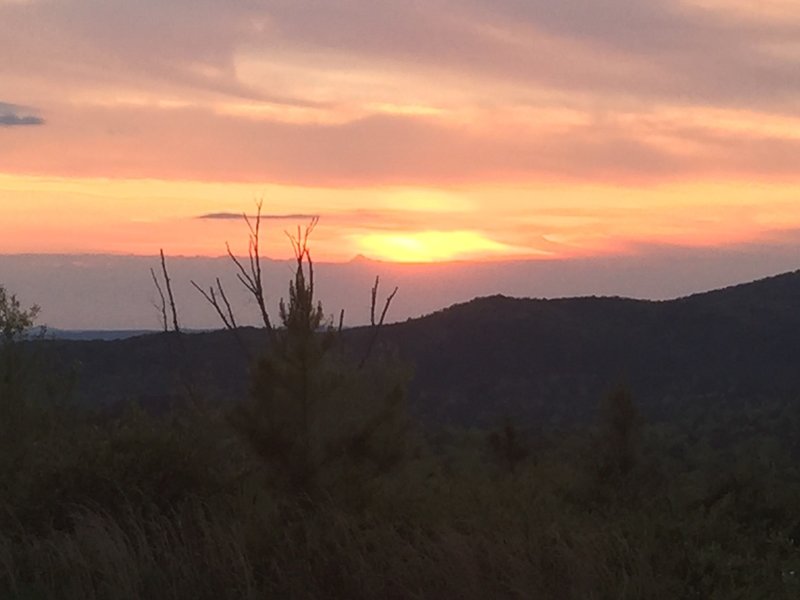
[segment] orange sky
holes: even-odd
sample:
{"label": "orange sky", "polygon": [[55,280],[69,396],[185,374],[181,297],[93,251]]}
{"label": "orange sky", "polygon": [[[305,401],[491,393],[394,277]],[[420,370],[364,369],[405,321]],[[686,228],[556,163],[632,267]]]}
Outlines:
{"label": "orange sky", "polygon": [[236,250],[246,236],[241,221],[219,217],[253,210],[256,198],[264,199],[270,256],[286,256],[290,249],[281,231],[320,214],[313,250],[320,260],[344,261],[360,254],[384,260],[427,262],[459,259],[562,258],[641,252],[654,245],[717,246],[780,238],[800,225],[800,5],[791,0],[597,0],[431,0],[424,2],[273,0],[252,3],[205,0],[0,0],[0,253],[103,253],[220,255],[228,239]]}

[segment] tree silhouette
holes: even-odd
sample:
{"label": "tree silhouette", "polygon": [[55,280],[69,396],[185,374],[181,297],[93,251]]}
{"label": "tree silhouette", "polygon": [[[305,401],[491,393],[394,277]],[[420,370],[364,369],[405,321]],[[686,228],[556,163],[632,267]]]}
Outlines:
{"label": "tree silhouette", "polygon": [[288,300],[281,299],[279,313],[281,326],[274,328],[266,353],[256,362],[250,399],[239,406],[232,416],[232,423],[272,472],[276,481],[297,493],[313,496],[343,482],[365,481],[393,467],[403,455],[406,424],[404,380],[398,369],[379,363],[368,372],[349,354],[342,341],[342,332],[325,319],[322,304],[315,298],[314,266],[308,246],[308,239],[316,224],[315,219],[305,229],[290,237],[296,260],[294,276],[289,285]]}
{"label": "tree silhouette", "polygon": [[0,478],[21,461],[26,449],[25,438],[31,434],[28,421],[31,416],[31,402],[26,385],[30,382],[31,355],[22,344],[28,336],[28,332],[34,325],[40,309],[35,305],[27,309],[23,308],[16,295],[10,294],[0,285]]}

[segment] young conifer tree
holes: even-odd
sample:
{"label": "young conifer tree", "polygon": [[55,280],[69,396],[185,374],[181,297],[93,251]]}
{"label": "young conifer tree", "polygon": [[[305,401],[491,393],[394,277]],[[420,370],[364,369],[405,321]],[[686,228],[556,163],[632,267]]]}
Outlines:
{"label": "young conifer tree", "polygon": [[394,361],[371,360],[365,367],[364,360],[358,361],[343,343],[342,331],[325,318],[322,304],[315,298],[314,268],[307,242],[316,220],[303,232],[292,238],[296,262],[294,276],[289,285],[288,301],[280,301],[280,325],[272,329],[267,350],[254,367],[250,399],[236,408],[231,421],[271,472],[275,482],[295,493],[311,497],[330,492],[338,486],[359,487],[396,465],[403,456],[406,436],[405,376]]}

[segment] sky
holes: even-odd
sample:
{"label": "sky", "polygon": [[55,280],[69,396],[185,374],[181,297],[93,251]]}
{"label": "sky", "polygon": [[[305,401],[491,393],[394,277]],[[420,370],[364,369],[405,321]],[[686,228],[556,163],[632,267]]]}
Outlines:
{"label": "sky", "polygon": [[[320,216],[312,247],[316,260],[343,264],[359,255],[387,263],[536,262],[566,266],[604,260],[620,266],[606,273],[618,289],[652,296],[653,285],[624,265],[650,263],[656,276],[685,277],[680,268],[660,272],[665,249],[686,262],[713,255],[730,257],[731,277],[767,274],[784,267],[800,233],[800,9],[797,0],[410,0],[403,2],[380,0],[0,0],[0,255],[155,256],[162,247],[169,256],[208,257],[223,255],[227,240],[237,252],[246,250],[246,231],[237,216],[264,202],[266,255],[277,259],[291,254],[283,231]],[[670,290],[708,287],[717,279],[672,280]],[[551,296],[557,289],[533,282],[519,293]],[[474,289],[489,294],[504,286],[488,277]],[[762,264],[756,274],[736,264]],[[55,322],[72,322],[54,312]]]}

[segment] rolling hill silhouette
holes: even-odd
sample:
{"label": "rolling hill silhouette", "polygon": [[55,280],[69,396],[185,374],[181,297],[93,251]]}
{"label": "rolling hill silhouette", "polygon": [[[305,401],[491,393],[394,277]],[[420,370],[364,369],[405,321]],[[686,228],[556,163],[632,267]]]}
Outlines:
{"label": "rolling hill silhouette", "polygon": [[[400,356],[414,367],[415,375],[409,389],[413,411],[430,422],[475,425],[493,424],[508,417],[523,422],[567,423],[589,419],[600,397],[620,382],[630,386],[646,415],[655,419],[669,418],[675,411],[699,410],[715,402],[757,402],[796,399],[800,390],[800,270],[746,284],[669,301],[649,301],[602,297],[543,300],[496,296],[475,299],[417,319],[386,326],[381,334],[384,343],[396,348]],[[186,394],[187,383],[213,401],[235,398],[247,393],[247,362],[232,333],[221,331],[187,335],[179,350],[169,336],[157,334],[112,341],[81,341],[55,340],[40,343],[49,364],[77,371],[76,399],[93,404],[109,404],[132,399],[154,408]],[[255,349],[264,343],[263,332],[247,328],[240,332],[247,345]],[[351,344],[363,344],[368,332],[360,328],[347,331]]]}

